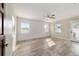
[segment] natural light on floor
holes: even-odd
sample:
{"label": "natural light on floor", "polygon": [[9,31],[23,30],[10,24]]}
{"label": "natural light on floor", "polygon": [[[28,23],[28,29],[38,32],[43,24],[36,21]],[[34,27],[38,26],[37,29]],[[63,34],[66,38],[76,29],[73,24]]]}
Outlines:
{"label": "natural light on floor", "polygon": [[53,41],[51,40],[53,39],[48,38],[50,39],[46,39],[48,46],[51,47],[57,44]]}

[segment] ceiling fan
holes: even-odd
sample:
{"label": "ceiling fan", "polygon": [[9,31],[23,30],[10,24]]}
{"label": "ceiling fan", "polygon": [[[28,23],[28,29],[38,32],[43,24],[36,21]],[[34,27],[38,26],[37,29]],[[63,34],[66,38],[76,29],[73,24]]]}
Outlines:
{"label": "ceiling fan", "polygon": [[55,14],[50,14],[52,15],[47,15],[47,18],[54,19],[55,19]]}
{"label": "ceiling fan", "polygon": [[49,22],[55,21],[52,19],[55,19],[55,14],[49,14],[46,16],[44,16],[44,21]]}
{"label": "ceiling fan", "polygon": [[49,15],[45,16],[45,18],[54,19],[55,19],[55,14],[47,14]]}

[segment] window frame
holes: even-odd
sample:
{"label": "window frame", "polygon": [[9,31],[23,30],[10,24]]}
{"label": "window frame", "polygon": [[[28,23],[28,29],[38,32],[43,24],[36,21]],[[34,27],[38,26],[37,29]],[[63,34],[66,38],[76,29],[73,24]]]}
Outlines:
{"label": "window frame", "polygon": [[56,23],[55,26],[55,32],[57,33],[61,33],[62,32],[61,28],[61,24],[60,23]]}
{"label": "window frame", "polygon": [[[20,30],[21,33],[24,34],[24,33],[29,33],[30,32],[30,23],[25,21],[21,21],[20,26],[21,29]],[[27,25],[27,26],[23,26],[25,24],[25,25]],[[28,28],[28,31],[27,28]],[[26,30],[23,30],[26,29]],[[24,24],[22,25],[22,24]],[[23,27],[22,27],[23,26]],[[24,31],[24,32],[23,32]]]}

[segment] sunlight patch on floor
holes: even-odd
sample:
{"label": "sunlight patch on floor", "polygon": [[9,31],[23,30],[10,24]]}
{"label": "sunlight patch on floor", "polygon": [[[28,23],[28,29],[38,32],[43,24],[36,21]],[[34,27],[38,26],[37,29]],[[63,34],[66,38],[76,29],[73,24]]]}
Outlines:
{"label": "sunlight patch on floor", "polygon": [[53,41],[51,41],[53,40],[49,38],[47,39],[46,40],[46,41],[49,47],[51,47],[57,44]]}

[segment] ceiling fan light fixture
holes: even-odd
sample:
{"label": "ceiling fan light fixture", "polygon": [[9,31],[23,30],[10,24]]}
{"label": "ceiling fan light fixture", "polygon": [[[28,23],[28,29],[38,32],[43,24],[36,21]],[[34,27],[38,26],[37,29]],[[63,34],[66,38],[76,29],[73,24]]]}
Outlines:
{"label": "ceiling fan light fixture", "polygon": [[52,15],[48,15],[48,18],[53,19],[55,19],[55,14],[50,14]]}

